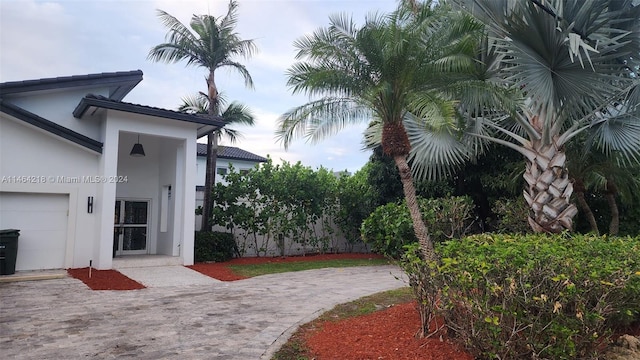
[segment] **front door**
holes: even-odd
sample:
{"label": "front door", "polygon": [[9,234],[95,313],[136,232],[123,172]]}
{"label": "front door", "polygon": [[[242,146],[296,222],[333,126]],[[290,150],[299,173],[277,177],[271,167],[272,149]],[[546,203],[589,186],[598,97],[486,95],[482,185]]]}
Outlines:
{"label": "front door", "polygon": [[114,230],[113,256],[124,255],[147,254],[148,230],[148,217],[149,201],[143,200],[131,200],[117,199],[115,205]]}

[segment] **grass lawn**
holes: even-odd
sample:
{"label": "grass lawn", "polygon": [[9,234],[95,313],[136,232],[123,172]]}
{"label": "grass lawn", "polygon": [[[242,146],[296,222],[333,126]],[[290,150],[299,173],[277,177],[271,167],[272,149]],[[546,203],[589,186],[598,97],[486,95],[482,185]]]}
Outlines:
{"label": "grass lawn", "polygon": [[320,260],[289,262],[270,262],[258,264],[241,264],[227,265],[236,274],[247,277],[252,277],[269,274],[327,268],[335,268],[361,266],[382,265],[392,264],[388,259],[372,258],[374,259],[342,259]]}

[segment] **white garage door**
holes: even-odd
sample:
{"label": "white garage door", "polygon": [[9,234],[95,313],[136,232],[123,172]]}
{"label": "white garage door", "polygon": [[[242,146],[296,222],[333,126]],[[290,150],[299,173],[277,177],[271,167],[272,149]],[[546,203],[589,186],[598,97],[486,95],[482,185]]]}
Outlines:
{"label": "white garage door", "polygon": [[18,252],[16,262],[16,270],[56,269],[65,267],[65,257],[66,247],[69,199],[68,195],[54,194],[0,192],[0,229],[17,229],[21,231],[18,241]]}

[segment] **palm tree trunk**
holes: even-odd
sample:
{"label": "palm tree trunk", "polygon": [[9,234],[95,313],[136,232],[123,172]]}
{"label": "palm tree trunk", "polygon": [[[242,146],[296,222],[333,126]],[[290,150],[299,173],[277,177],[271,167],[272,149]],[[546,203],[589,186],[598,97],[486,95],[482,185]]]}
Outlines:
{"label": "palm tree trunk", "polygon": [[568,172],[566,168],[566,158],[565,151],[561,149],[553,142],[545,146],[541,141],[532,141],[528,147],[526,169],[523,176],[527,184],[523,194],[530,208],[530,212],[528,220],[530,225],[535,232],[559,233],[563,231],[572,229],[573,219],[577,212],[577,207],[569,202],[573,191],[573,186],[569,179]]}
{"label": "palm tree trunk", "polygon": [[405,156],[401,155],[394,156],[394,160],[399,171],[405,198],[413,224],[414,231],[420,245],[423,257],[427,260],[436,260],[433,243],[428,232],[426,225],[422,217],[417,199],[413,178]]}
{"label": "palm tree trunk", "polygon": [[[212,192],[215,181],[215,174],[217,155],[217,135],[214,131],[207,135],[207,152],[205,180],[203,203],[202,225],[201,228],[202,231],[211,231],[211,223],[210,223],[213,205],[212,202]],[[208,76],[207,81],[209,104],[208,112],[211,117],[218,115],[217,97],[218,93],[215,81],[214,69],[211,69]]]}
{"label": "palm tree trunk", "polygon": [[207,135],[207,149],[206,166],[205,177],[204,192],[203,203],[202,220],[201,231],[211,231],[211,222],[210,224],[212,205],[211,201],[212,197],[213,182],[212,179],[215,179],[215,159],[212,159],[212,154],[214,154],[213,143],[213,139],[217,136],[212,132]]}
{"label": "palm tree trunk", "polygon": [[586,201],[584,194],[585,194],[585,190],[584,183],[579,179],[574,179],[574,187],[577,200],[578,204],[580,208],[583,212],[589,223],[591,227],[591,229],[596,235],[600,235],[597,223],[594,215],[590,207]]}
{"label": "palm tree trunk", "polygon": [[407,162],[407,157],[411,149],[410,143],[402,121],[398,120],[393,122],[387,122],[383,124],[382,139],[382,144],[383,152],[393,158],[398,169],[403,187],[404,194],[413,224],[414,232],[419,242],[422,254],[425,260],[436,260],[433,243],[429,235],[428,230],[421,215],[411,172]]}
{"label": "palm tree trunk", "polygon": [[611,218],[609,226],[609,235],[614,236],[618,235],[619,231],[619,211],[616,200],[617,188],[615,184],[612,179],[607,179],[607,187],[606,191],[605,196],[609,205],[611,214]]}

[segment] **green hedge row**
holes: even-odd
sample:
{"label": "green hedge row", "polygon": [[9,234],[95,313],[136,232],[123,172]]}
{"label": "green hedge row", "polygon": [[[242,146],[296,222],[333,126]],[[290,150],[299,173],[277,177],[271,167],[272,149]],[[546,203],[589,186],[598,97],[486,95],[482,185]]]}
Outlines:
{"label": "green hedge row", "polygon": [[194,256],[195,262],[220,262],[232,259],[237,252],[237,246],[233,236],[233,234],[224,232],[204,232],[200,231],[195,233]]}
{"label": "green hedge row", "polygon": [[450,336],[455,338],[480,359],[546,358],[551,359],[595,359],[614,331],[640,319],[640,237],[611,238],[588,235],[554,235],[534,234],[522,236],[512,235],[482,234],[440,244],[436,247],[441,260],[437,263],[426,264],[419,258],[417,246],[411,246],[404,259],[403,264],[421,301],[425,320],[442,317]]}

